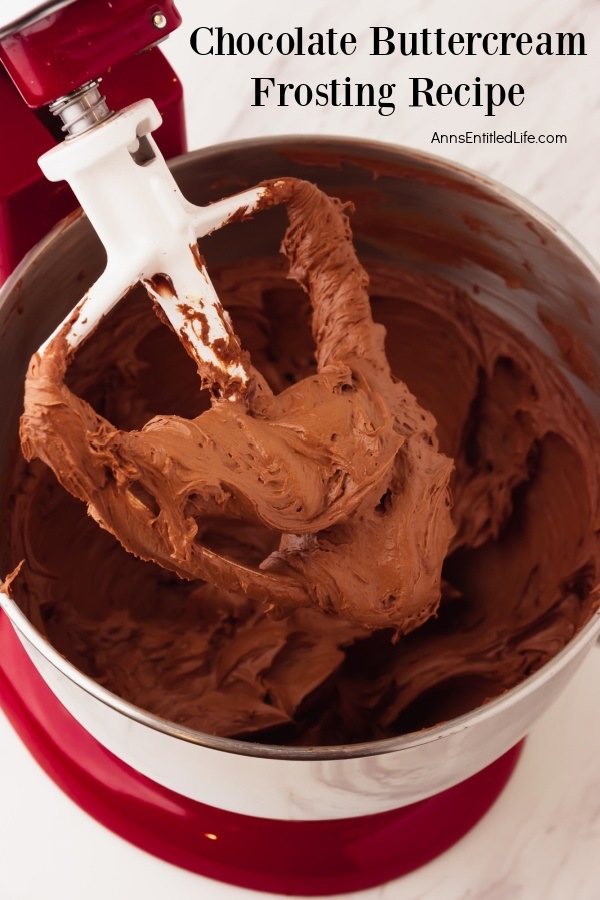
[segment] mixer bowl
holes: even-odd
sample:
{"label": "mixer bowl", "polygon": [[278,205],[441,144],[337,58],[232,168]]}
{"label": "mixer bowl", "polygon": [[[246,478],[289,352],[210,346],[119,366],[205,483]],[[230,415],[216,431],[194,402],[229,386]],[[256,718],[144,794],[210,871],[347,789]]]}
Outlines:
{"label": "mixer bowl", "polygon": [[[171,166],[184,193],[193,203],[204,203],[269,177],[288,175],[315,181],[326,192],[358,203],[352,223],[359,258],[394,259],[409,271],[426,270],[463,289],[529,337],[561,368],[596,419],[600,420],[600,386],[600,273],[573,239],[531,205],[489,180],[442,160],[402,148],[346,139],[293,137],[237,142],[181,156]],[[408,805],[449,788],[483,769],[516,744],[568,683],[600,631],[600,611],[551,662],[499,698],[444,724],[384,741],[331,747],[289,748],[213,737],[156,717],[110,693],[66,661],[33,626],[14,601],[0,594],[0,603],[30,658],[48,685],[76,720],[113,754],[159,784],[192,799],[232,812],[285,820],[315,820],[362,816]],[[104,252],[85,217],[78,215],[62,223],[29,254],[0,292],[0,481],[4,481],[16,442],[24,378],[29,357],[75,304],[104,267]],[[275,253],[282,233],[281,220],[269,213],[249,226],[228,226],[246,229],[239,242],[224,233],[212,238],[207,258],[208,268],[246,257]],[[539,311],[564,323],[587,355],[587,384],[578,378],[578,358],[561,350],[540,319]],[[434,265],[427,258],[427,245],[432,239],[441,250]],[[398,239],[401,232],[415,237],[408,242]],[[7,561],[0,558],[0,572],[7,573]]]}

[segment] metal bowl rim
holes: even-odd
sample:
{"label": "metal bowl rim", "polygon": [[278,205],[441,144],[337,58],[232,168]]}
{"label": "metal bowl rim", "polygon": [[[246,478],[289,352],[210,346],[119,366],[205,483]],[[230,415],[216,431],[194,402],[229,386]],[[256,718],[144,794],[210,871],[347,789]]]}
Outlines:
{"label": "metal bowl rim", "polygon": [[[293,747],[257,743],[213,736],[175,723],[152,714],[117,696],[91,679],[60,655],[32,624],[12,599],[0,591],[0,606],[24,640],[35,648],[49,663],[83,691],[127,718],[171,737],[218,751],[259,758],[294,760],[334,760],[381,755],[410,749],[440,740],[490,718],[521,700],[546,683],[600,633],[600,608],[557,655],[526,679],[496,698],[469,712],[433,727],[383,740],[352,744],[310,747]],[[170,161],[170,165],[175,169],[227,151],[286,144],[313,149],[319,144],[325,149],[341,144],[376,156],[388,154],[398,160],[398,155],[432,165],[450,174],[465,176],[553,232],[561,241],[590,271],[600,284],[600,267],[579,242],[554,220],[528,200],[487,176],[433,154],[395,144],[342,136],[318,135],[286,135],[260,138],[249,138],[223,143],[184,154]],[[24,257],[0,290],[0,302],[17,284],[25,272],[67,228],[84,216],[80,210],[59,223]]]}

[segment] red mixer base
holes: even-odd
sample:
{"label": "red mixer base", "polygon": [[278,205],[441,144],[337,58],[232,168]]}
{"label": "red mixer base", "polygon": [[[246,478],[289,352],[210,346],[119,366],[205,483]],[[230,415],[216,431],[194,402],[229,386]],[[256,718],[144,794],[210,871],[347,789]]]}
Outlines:
{"label": "red mixer base", "polygon": [[0,705],[35,759],[66,794],[103,825],[151,854],[192,871],[228,883],[264,891],[309,896],[340,893],[368,888],[402,876],[438,856],[465,835],[493,804],[510,777],[520,754],[521,744],[465,782],[431,798],[401,809],[360,818],[314,822],[284,822],[232,814],[188,799],[158,785],[126,765],[90,736],[55,698],[27,656],[5,616],[0,614]]}

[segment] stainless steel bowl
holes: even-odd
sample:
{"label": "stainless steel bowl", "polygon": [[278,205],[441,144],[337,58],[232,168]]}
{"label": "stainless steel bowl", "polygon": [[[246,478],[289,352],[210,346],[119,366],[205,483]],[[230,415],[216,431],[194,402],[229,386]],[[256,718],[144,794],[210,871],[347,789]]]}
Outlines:
{"label": "stainless steel bowl", "polygon": [[[449,282],[471,290],[477,285],[476,299],[523,331],[561,367],[600,422],[600,390],[591,390],[572,373],[539,317],[539,309],[565,322],[587,349],[600,383],[600,272],[575,242],[541,212],[497,184],[447,162],[406,149],[346,139],[293,137],[239,142],[188,154],[172,165],[186,197],[200,203],[266,178],[286,174],[314,180],[329,193],[358,201],[353,227],[360,257],[394,258],[409,270],[431,269],[424,243],[434,240],[440,249],[433,272]],[[62,703],[95,738],[127,763],[160,784],[189,797],[234,812],[283,819],[325,819],[365,815],[404,806],[444,790],[482,769],[519,741],[570,680],[600,630],[599,612],[548,665],[496,700],[440,726],[388,740],[364,744],[305,749],[262,745],[213,737],[156,717],[108,692],[63,659],[5,595],[0,602],[34,664]],[[53,231],[28,256],[0,292],[0,479],[5,472],[16,441],[24,375],[30,356],[105,266],[103,252],[86,219],[74,216]],[[274,253],[281,235],[280,224],[270,214],[254,224],[235,245],[236,258]],[[233,242],[219,234],[209,250],[208,265],[227,263]],[[400,222],[402,234],[416,237],[411,241],[398,240]],[[0,572],[6,572],[6,561],[0,560]]]}

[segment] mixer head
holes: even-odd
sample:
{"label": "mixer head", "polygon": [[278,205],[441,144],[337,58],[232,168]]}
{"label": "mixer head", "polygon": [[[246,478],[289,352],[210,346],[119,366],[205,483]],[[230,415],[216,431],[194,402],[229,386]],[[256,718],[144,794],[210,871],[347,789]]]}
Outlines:
{"label": "mixer head", "polygon": [[182,21],[172,2],[145,3],[138,0],[62,0],[40,3],[33,0],[15,0],[0,5],[0,104],[10,127],[10,140],[0,141],[0,283],[6,280],[24,255],[78,204],[67,184],[51,184],[44,178],[37,163],[38,157],[64,138],[58,119],[51,113],[60,107],[72,117],[91,99],[85,96],[92,83],[102,79],[102,88],[109,96],[113,107],[122,108],[145,96],[153,97],[164,121],[157,142],[168,159],[186,151],[182,88],[178,78],[157,44]]}
{"label": "mixer head", "polygon": [[35,108],[46,106],[76,91],[89,82],[99,78],[113,67],[160,42],[181,24],[181,18],[172,0],[159,0],[158,4],[143,0],[50,0],[46,3],[18,2],[5,5],[0,13],[0,60],[28,106]]}

